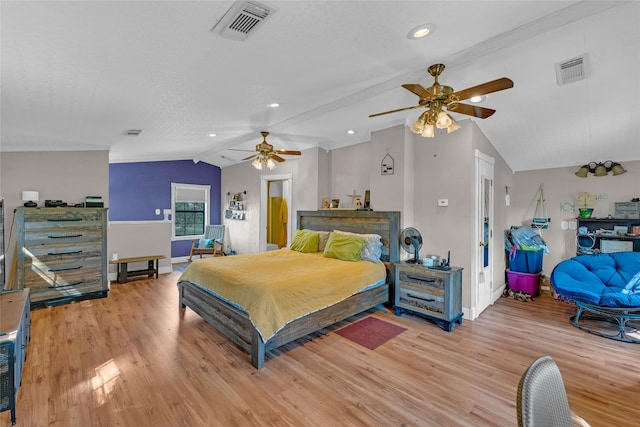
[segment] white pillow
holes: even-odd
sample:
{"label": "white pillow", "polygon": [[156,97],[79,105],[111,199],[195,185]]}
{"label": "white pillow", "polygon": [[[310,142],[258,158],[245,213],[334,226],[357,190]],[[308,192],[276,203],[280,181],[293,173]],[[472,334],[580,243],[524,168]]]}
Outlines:
{"label": "white pillow", "polygon": [[334,230],[335,233],[346,235],[356,236],[365,239],[366,243],[362,250],[361,258],[364,260],[369,261],[373,263],[377,263],[382,255],[382,247],[381,236],[376,234],[361,234],[342,231],[338,230]]}

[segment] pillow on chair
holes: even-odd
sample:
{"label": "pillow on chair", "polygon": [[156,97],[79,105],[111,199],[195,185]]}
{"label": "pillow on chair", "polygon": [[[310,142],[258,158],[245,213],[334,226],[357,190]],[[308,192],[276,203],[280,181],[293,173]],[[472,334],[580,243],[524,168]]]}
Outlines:
{"label": "pillow on chair", "polygon": [[207,239],[201,238],[200,240],[199,238],[198,248],[213,248],[213,243],[215,239]]}

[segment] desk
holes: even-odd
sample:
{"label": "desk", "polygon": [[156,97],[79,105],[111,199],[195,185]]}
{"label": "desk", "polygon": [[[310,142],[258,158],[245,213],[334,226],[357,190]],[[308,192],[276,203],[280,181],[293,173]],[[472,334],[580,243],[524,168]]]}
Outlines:
{"label": "desk", "polygon": [[[117,283],[126,283],[130,277],[145,275],[149,278],[153,278],[154,274],[157,279],[158,277],[158,261],[166,257],[162,255],[154,255],[150,256],[144,256],[124,258],[116,260],[110,260],[109,264],[117,264]],[[147,261],[148,265],[147,269],[137,270],[128,270],[128,263],[144,262]]]}

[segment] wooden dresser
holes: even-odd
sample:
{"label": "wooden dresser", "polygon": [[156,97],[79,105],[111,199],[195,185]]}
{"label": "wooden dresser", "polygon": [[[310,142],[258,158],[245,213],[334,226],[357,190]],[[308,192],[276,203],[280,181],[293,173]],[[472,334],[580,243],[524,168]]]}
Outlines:
{"label": "wooden dresser", "polygon": [[105,208],[76,208],[58,207],[54,208],[17,208],[17,244],[18,250],[16,280],[18,289],[31,288],[31,306],[48,306],[59,303],[70,302],[91,297],[106,297],[108,291],[107,248],[107,217]]}
{"label": "wooden dresser", "polygon": [[27,347],[30,337],[30,316],[29,289],[20,291],[0,292],[0,411],[11,410],[11,423],[16,425],[16,409],[17,395],[21,382],[23,364],[26,358]]}
{"label": "wooden dresser", "polygon": [[446,330],[450,332],[456,322],[462,324],[462,268],[454,267],[446,271],[428,268],[418,264],[400,263],[395,263],[395,290],[394,307],[396,315],[400,315],[404,312],[408,312],[429,318]]}

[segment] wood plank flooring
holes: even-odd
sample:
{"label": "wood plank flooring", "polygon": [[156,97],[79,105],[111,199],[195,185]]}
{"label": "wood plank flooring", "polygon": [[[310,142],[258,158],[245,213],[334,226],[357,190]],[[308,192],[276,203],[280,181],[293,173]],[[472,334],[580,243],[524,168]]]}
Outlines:
{"label": "wood plank flooring", "polygon": [[[343,322],[270,353],[262,370],[253,369],[248,356],[189,310],[178,310],[176,282],[180,273],[174,272],[153,280],[135,280],[125,284],[112,284],[109,297],[32,311],[31,337],[17,408],[17,426],[320,426],[517,426],[515,402],[518,382],[526,367],[538,356],[549,353],[556,360],[564,377],[571,408],[593,426],[637,426],[640,419],[640,346],[597,337],[570,326],[568,319],[576,309],[545,296],[528,303],[502,298],[473,322],[465,320],[449,334],[427,320],[409,315],[398,317],[384,306],[350,320],[370,315],[408,329],[372,352],[332,332],[347,323]],[[0,413],[0,426],[10,426],[9,411]]]}

